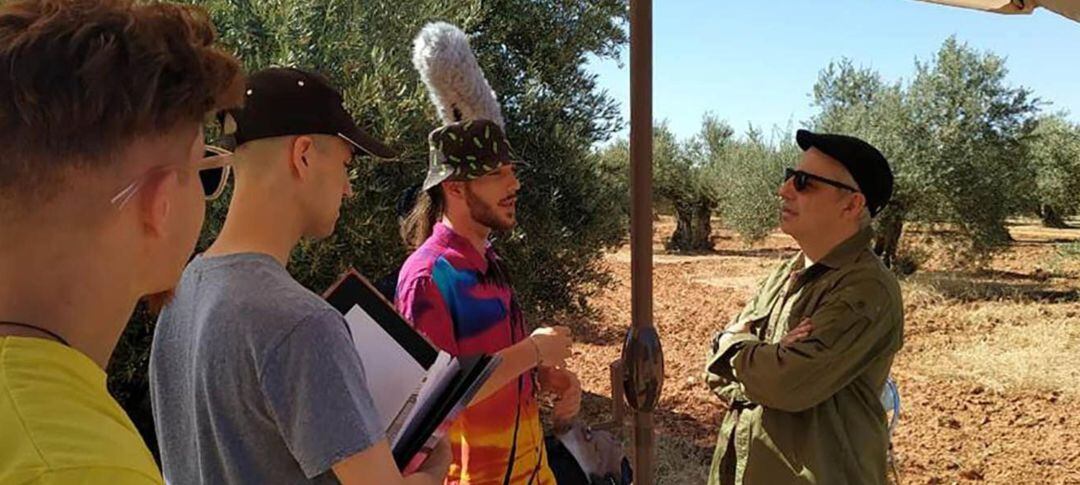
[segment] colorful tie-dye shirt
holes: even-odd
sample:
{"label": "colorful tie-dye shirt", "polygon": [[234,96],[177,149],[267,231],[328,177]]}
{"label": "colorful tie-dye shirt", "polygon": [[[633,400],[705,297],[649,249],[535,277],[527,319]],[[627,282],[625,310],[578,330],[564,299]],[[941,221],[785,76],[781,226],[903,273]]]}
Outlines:
{"label": "colorful tie-dye shirt", "polygon": [[[408,258],[401,270],[398,282],[396,305],[405,318],[437,346],[453,355],[495,354],[526,337],[520,310],[512,303],[513,291],[508,285],[499,283],[494,266],[497,257],[489,245],[483,255],[465,238],[439,222],[435,227],[432,236]],[[503,485],[512,452],[514,460],[509,483],[554,485],[555,481],[547,463],[537,401],[534,396],[531,373],[527,373],[482,401],[474,402],[451,427],[448,436],[453,450],[453,460],[446,483],[466,485]],[[517,428],[516,447],[512,446]]]}

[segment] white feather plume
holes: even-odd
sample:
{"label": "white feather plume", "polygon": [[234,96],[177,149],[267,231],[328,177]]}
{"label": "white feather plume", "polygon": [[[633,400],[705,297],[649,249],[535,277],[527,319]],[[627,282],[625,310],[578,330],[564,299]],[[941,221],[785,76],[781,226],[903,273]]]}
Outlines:
{"label": "white feather plume", "polygon": [[479,119],[488,119],[503,127],[504,122],[496,96],[485,77],[468,42],[466,34],[456,26],[443,22],[434,22],[426,25],[415,38],[413,48],[413,62],[427,88],[431,100],[437,108],[443,123]]}

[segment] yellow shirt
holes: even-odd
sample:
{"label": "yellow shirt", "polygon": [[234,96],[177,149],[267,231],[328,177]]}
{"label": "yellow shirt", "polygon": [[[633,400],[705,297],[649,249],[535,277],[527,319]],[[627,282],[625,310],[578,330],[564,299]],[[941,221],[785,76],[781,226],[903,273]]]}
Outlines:
{"label": "yellow shirt", "polygon": [[130,419],[107,391],[105,373],[85,355],[57,342],[36,338],[0,336],[0,485],[29,484],[162,484],[161,475],[148,449]]}

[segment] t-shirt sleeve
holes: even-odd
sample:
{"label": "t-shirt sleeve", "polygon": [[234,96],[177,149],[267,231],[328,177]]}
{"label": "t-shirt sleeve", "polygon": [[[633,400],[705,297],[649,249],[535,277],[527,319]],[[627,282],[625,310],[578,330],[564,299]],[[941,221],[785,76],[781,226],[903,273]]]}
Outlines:
{"label": "t-shirt sleeve", "polygon": [[385,435],[367,386],[362,363],[353,345],[343,317],[335,311],[327,309],[303,320],[272,349],[266,359],[259,376],[261,388],[268,407],[286,445],[306,476],[313,478],[330,470],[335,463],[364,450],[383,439]]}
{"label": "t-shirt sleeve", "polygon": [[460,355],[453,329],[454,325],[451,313],[443,296],[436,284],[430,276],[421,276],[407,282],[399,288],[399,293],[396,304],[397,309],[408,322],[419,332],[425,336],[437,347],[454,356]]}

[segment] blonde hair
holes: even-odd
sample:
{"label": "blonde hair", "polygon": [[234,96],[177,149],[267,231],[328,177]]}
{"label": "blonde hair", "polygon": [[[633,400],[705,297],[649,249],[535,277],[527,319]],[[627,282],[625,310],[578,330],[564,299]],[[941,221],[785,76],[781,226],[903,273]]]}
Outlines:
{"label": "blonde hair", "polygon": [[420,247],[432,234],[434,226],[445,213],[445,198],[439,185],[418,194],[414,207],[401,223],[400,234],[407,247],[413,250]]}

